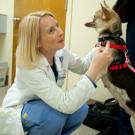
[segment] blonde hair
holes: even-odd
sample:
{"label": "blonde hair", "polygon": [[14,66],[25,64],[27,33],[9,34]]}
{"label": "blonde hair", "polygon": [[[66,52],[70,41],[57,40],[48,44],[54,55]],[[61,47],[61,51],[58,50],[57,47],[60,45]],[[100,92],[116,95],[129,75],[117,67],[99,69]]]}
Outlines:
{"label": "blonde hair", "polygon": [[30,68],[37,64],[40,56],[40,52],[37,46],[38,45],[38,41],[40,36],[40,29],[39,22],[40,24],[40,19],[45,16],[51,16],[55,18],[53,14],[51,12],[47,11],[37,11],[39,12],[34,12],[29,14],[23,18],[19,26],[19,41],[18,46],[16,52],[16,62],[17,66],[22,67],[26,67]]}

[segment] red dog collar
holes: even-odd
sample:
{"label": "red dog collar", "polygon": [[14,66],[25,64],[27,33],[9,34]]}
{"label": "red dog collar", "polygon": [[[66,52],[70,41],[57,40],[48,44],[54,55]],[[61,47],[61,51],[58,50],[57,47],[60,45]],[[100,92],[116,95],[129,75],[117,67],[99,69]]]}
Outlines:
{"label": "red dog collar", "polygon": [[120,70],[128,67],[128,64],[126,63],[122,64],[121,64],[110,66],[108,68],[109,71]]}
{"label": "red dog collar", "polygon": [[125,51],[123,52],[127,51],[127,49],[126,45],[116,44],[110,43],[110,48],[113,48],[118,50]]}
{"label": "red dog collar", "polygon": [[[126,63],[121,63],[123,64],[118,64],[110,66],[108,68],[109,71],[120,70],[126,68],[128,68],[128,64]],[[127,48],[125,44],[124,45],[120,44],[115,44],[110,42],[110,48],[111,48],[123,51],[124,52],[128,51],[127,50]],[[106,44],[106,42],[104,41],[100,42],[99,42],[94,46],[98,47],[96,46],[105,46]]]}
{"label": "red dog collar", "polygon": [[[125,51],[123,52],[127,51],[127,49],[126,45],[119,44],[115,44],[110,42],[110,48],[116,49],[118,50]],[[104,42],[100,42],[96,43],[95,47],[96,45],[96,47],[99,46],[105,46],[106,44],[106,42],[102,41]]]}

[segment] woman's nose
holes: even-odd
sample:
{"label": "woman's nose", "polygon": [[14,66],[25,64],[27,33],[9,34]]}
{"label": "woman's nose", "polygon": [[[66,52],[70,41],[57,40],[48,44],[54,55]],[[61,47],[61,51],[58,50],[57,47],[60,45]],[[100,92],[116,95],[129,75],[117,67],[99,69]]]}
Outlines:
{"label": "woman's nose", "polygon": [[61,27],[59,29],[59,34],[61,35],[65,34],[64,33]]}

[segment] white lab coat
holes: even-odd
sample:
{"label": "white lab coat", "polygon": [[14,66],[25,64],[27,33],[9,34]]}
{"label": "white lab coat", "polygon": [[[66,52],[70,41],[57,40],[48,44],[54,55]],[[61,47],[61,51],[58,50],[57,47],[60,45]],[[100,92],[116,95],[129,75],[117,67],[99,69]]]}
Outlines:
{"label": "white lab coat", "polygon": [[24,133],[20,119],[17,114],[17,113],[16,109],[12,108],[8,109],[10,108],[6,109],[8,108],[0,108],[0,135],[24,135]]}
{"label": "white lab coat", "polygon": [[14,108],[14,107],[18,108],[19,115],[17,116],[21,116],[20,112],[24,103],[25,103],[29,100],[37,98],[40,98],[53,108],[61,112],[65,113],[70,114],[74,112],[82,106],[93,94],[95,90],[95,88],[92,82],[84,75],[80,81],[76,83],[76,84],[72,89],[64,91],[61,87],[62,87],[67,71],[70,70],[73,72],[80,74],[85,74],[90,64],[90,61],[92,56],[92,52],[87,55],[86,57],[82,58],[76,56],[69,51],[64,48],[56,53],[55,57],[55,61],[58,73],[58,78],[57,83],[56,83],[54,74],[46,58],[42,57],[39,62],[38,66],[34,66],[36,67],[32,69],[17,68],[16,71],[16,76],[15,81],[12,86],[8,91],[3,103],[3,107],[6,108]]}

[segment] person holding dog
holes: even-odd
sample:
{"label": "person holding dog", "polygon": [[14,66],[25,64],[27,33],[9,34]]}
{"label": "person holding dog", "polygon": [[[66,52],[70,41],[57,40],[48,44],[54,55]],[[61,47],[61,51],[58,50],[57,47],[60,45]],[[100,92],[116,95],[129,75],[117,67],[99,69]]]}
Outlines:
{"label": "person holding dog", "polygon": [[[113,58],[109,51],[109,43],[107,43],[107,47],[103,50],[99,47],[93,51],[89,53],[85,58],[81,58],[72,53],[64,47],[64,34],[53,14],[48,11],[40,11],[31,13],[24,17],[21,22],[19,28],[19,42],[16,53],[16,76],[13,85],[9,89],[3,103],[3,108],[17,108],[19,117],[20,117],[23,127],[24,131],[27,132],[27,135],[68,135],[72,133],[75,129],[79,127],[85,118],[88,112],[88,106],[86,103],[96,90],[95,80],[101,71],[112,62]],[[68,90],[63,90],[62,87],[66,75],[67,69],[78,74],[84,74],[81,80],[72,88]]]}
{"label": "person holding dog", "polygon": [[[113,7],[113,8],[120,17],[121,18],[121,22],[123,23],[127,23],[126,36],[126,43],[128,51],[128,58],[133,68],[131,69],[135,69],[135,36],[134,38],[135,32],[135,14],[134,1],[132,0],[117,0]],[[133,135],[134,133],[131,123],[130,119],[130,115],[128,114],[121,108],[120,114],[120,118],[119,122],[120,132],[122,135],[124,134],[129,135]]]}
{"label": "person holding dog", "polygon": [[113,5],[113,9],[117,12],[121,19],[122,24],[123,23],[127,23],[126,36],[126,43],[128,50],[128,57],[133,67],[135,68],[135,37],[134,39],[135,31],[135,14],[134,1],[132,0],[117,0],[114,6]]}

